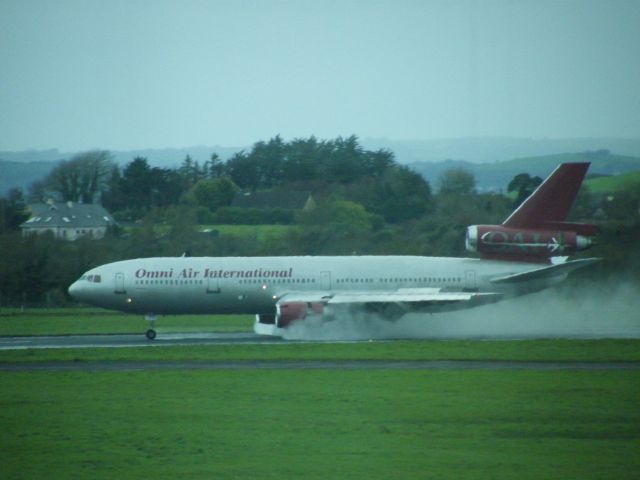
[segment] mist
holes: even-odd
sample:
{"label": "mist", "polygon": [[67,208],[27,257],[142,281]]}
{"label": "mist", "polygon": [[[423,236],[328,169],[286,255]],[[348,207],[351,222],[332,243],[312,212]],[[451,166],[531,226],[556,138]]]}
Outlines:
{"label": "mist", "polygon": [[600,286],[582,286],[575,289],[547,290],[537,293],[471,309],[437,314],[407,314],[397,322],[389,322],[377,316],[363,312],[349,315],[342,315],[336,321],[323,322],[321,318],[311,318],[293,325],[285,331],[284,339],[335,341],[397,339],[523,339],[548,338],[589,339],[612,338],[640,338],[640,292],[637,284],[625,283],[604,289]]}

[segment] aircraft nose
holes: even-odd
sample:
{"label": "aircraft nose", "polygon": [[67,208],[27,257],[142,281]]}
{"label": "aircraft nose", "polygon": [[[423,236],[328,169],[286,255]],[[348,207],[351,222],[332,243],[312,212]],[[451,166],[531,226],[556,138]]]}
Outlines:
{"label": "aircraft nose", "polygon": [[82,287],[80,286],[78,280],[71,285],[69,286],[68,291],[69,295],[73,298],[77,300],[80,300]]}

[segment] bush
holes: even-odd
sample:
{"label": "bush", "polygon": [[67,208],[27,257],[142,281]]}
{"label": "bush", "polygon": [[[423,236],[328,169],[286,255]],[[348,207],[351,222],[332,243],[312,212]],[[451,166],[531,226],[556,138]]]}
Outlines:
{"label": "bush", "polygon": [[278,224],[289,225],[294,223],[294,210],[277,208],[269,209],[246,208],[234,207],[221,207],[213,215],[213,220],[209,223],[226,224],[244,224],[248,225],[269,224]]}
{"label": "bush", "polygon": [[214,213],[206,207],[200,206],[196,208],[196,220],[198,224],[211,224],[216,222],[216,217]]}

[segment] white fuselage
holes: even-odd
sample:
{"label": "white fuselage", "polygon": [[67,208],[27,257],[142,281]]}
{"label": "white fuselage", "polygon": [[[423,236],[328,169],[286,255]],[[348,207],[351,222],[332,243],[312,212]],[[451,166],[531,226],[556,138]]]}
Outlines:
{"label": "white fuselage", "polygon": [[483,260],[478,259],[407,256],[329,256],[323,257],[300,256],[294,257],[181,257],[147,258],[121,261],[94,268],[73,284],[68,291],[78,300],[106,308],[146,314],[232,313],[243,314],[273,314],[277,302],[281,296],[293,292],[357,292],[395,291],[402,288],[439,288],[445,291],[458,292],[462,291],[495,292],[513,295],[539,290],[550,286],[564,279],[565,275],[508,285],[491,284],[491,278],[532,270],[536,266],[529,263]]}

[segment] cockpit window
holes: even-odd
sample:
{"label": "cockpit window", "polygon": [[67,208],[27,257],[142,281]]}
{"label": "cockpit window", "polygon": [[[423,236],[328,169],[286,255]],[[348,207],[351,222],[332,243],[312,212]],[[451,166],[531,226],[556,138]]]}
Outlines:
{"label": "cockpit window", "polygon": [[101,281],[101,275],[94,275],[94,280],[92,280],[96,283],[100,283]]}
{"label": "cockpit window", "polygon": [[82,277],[81,275],[81,280],[86,280],[90,282],[97,283],[101,283],[101,275],[83,275]]}

